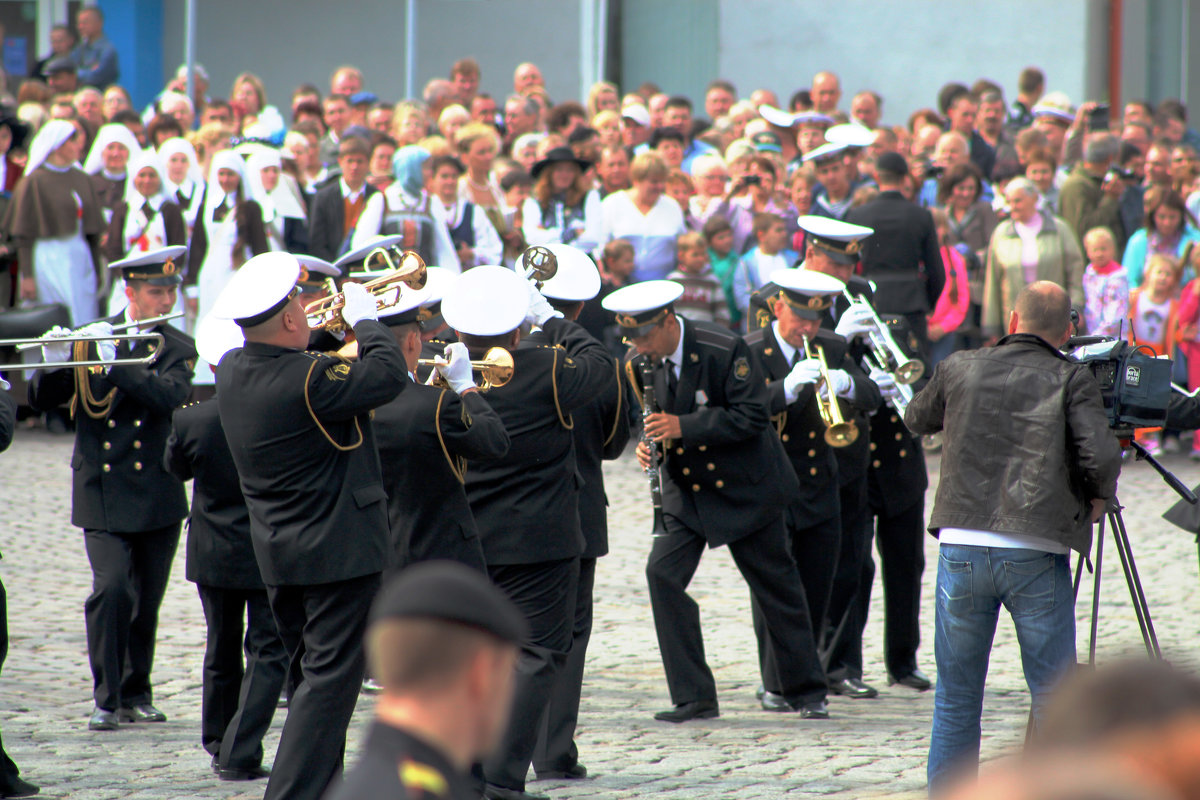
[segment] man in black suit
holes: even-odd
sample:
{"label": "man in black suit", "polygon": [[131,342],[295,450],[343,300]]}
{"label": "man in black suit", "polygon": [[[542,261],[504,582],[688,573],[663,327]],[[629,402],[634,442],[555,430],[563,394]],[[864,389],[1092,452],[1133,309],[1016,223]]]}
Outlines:
{"label": "man in black suit", "polygon": [[405,385],[404,359],[388,329],[377,322],[376,302],[358,283],[344,286],[343,318],[355,331],[359,345],[357,362],[305,351],[310,333],[295,284],[301,269],[294,256],[278,252],[256,256],[238,271],[220,295],[212,313],[241,325],[247,344],[226,354],[216,369],[220,417],[250,513],[253,547],[279,631],[291,659],[300,658],[300,680],[292,697],[265,797],[319,798],[342,767],[346,731],[364,674],[362,642],[368,609],[387,557],[387,506],[369,411],[391,400]]}
{"label": "man in black suit", "polygon": [[338,163],[341,169],[341,177],[319,190],[314,197],[309,215],[309,253],[332,263],[349,249],[349,243],[359,216],[366,205],[367,199],[377,190],[366,181],[370,152],[369,144],[359,136],[348,136],[338,143]]}
{"label": "man in black suit", "polygon": [[[654,538],[646,570],[657,635],[674,708],[657,713],[654,718],[675,723],[718,716],[715,680],[704,659],[698,605],[685,591],[706,547],[727,546],[761,610],[779,676],[779,686],[767,686],[807,719],[827,719],[825,678],[817,658],[808,609],[797,567],[786,547],[783,511],[800,487],[777,435],[771,430],[767,385],[745,342],[724,327],[678,318],[672,306],[684,288],[673,281],[650,281],[621,288],[603,300],[632,344],[627,364],[635,392],[641,395],[640,363],[649,357],[654,363],[654,388],[662,410],[645,417],[645,432],[664,452],[663,487],[664,533]],[[644,468],[649,462],[649,448],[643,439],[636,451]]]}
{"label": "man in black suit", "polygon": [[945,275],[935,227],[930,212],[905,198],[900,191],[909,166],[901,155],[889,152],[881,155],[876,162],[876,180],[881,191],[875,199],[848,212],[845,218],[846,222],[871,228],[875,233],[861,246],[862,276],[875,283],[874,305],[879,313],[903,316],[920,343],[920,353],[928,352],[926,315],[932,312],[945,284]]}
{"label": "man in black suit", "polygon": [[[30,405],[45,411],[70,401],[75,414],[76,434],[73,457],[72,524],[84,529],[85,546],[93,572],[93,591],[85,603],[88,650],[94,681],[94,710],[88,724],[90,730],[115,730],[120,722],[163,722],[167,717],[152,705],[151,673],[158,615],[187,507],[183,484],[163,468],[161,457],[169,431],[171,414],[189,395],[196,353],[192,339],[171,326],[159,324],[144,332],[160,334],[163,341],[99,341],[90,345],[48,344],[43,347],[46,361],[66,362],[79,352],[109,363],[118,356],[137,358],[157,353],[153,363],[38,371],[30,386]],[[176,246],[149,252],[108,265],[122,271],[129,305],[121,314],[85,327],[81,333],[111,337],[113,325],[161,316],[174,308],[181,273],[176,264],[187,248]]]}
{"label": "man in black suit", "polygon": [[[193,495],[188,527],[186,578],[196,584],[208,627],[202,678],[202,745],[213,757],[213,767],[221,780],[250,780],[270,775],[263,765],[262,739],[271,723],[288,666],[288,653],[279,636],[253,550],[249,515],[219,416],[215,398],[180,408],[174,415],[164,457],[165,468],[182,481],[193,480]],[[207,363],[216,365],[228,350],[244,344],[241,332],[233,322],[207,317],[197,328],[197,349]],[[245,636],[245,662],[243,666],[243,632]]]}
{"label": "man in black suit", "polygon": [[[850,356],[846,339],[820,326],[828,308],[841,295],[845,283],[812,270],[791,269],[774,272],[761,300],[769,314],[765,325],[744,337],[767,377],[771,412],[781,440],[800,483],[800,490],[787,508],[786,518],[791,552],[799,568],[815,631],[823,631],[842,540],[836,453],[869,435],[861,425],[861,414],[875,412],[881,401],[879,390]],[[805,341],[824,356],[830,381],[838,384],[834,402],[845,404],[842,428],[829,427],[821,412],[820,402],[828,402],[828,389],[823,386],[819,360],[807,356]],[[764,688],[778,683],[772,659],[763,658]],[[782,699],[768,690],[761,699],[766,710],[783,710]],[[761,615],[756,607],[755,623],[761,651],[768,650]]]}
{"label": "man in black suit", "polygon": [[[531,631],[518,659],[514,712],[498,749],[483,763],[487,798],[522,800],[532,797],[523,790],[539,727],[556,678],[571,646],[579,564],[584,542],[579,522],[577,471],[570,415],[602,393],[610,379],[613,364],[604,347],[577,324],[563,319],[534,287],[511,270],[496,266],[479,266],[463,274],[449,290],[441,305],[446,320],[476,359],[494,345],[511,349],[514,361],[513,380],[488,392],[487,400],[503,422],[511,443],[504,458],[468,465],[465,490],[480,531],[489,575],[527,615]],[[516,348],[522,321],[541,327],[548,341],[542,346]]]}
{"label": "man in black suit", "polygon": [[[585,543],[580,565],[571,650],[557,679],[539,731],[533,762],[538,779],[574,779],[587,777],[586,767],[580,763],[575,738],[587,649],[593,622],[593,593],[597,560],[608,553],[607,504],[601,461],[618,458],[629,441],[629,424],[619,361],[610,357],[611,369],[608,385],[595,399],[571,412],[577,469],[583,483],[578,496],[579,516]],[[582,251],[569,245],[551,243],[548,247],[557,257],[557,273],[542,286],[542,295],[569,320],[576,321],[586,301],[597,295],[602,284],[596,264]],[[544,347],[550,342],[544,331],[535,331],[521,341],[521,347]]]}

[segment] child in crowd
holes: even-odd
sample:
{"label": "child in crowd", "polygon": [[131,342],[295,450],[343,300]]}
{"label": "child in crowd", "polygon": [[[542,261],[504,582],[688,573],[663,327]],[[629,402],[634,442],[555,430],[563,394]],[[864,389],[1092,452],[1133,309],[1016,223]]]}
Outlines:
{"label": "child in crowd", "polygon": [[714,275],[721,284],[726,299],[731,325],[736,325],[741,319],[732,290],[732,284],[738,261],[738,256],[734,251],[734,232],[731,224],[725,216],[713,215],[703,225],[702,231],[708,250],[707,255]]}
{"label": "child in crowd", "polygon": [[[1127,335],[1132,343],[1148,347],[1156,355],[1173,355],[1179,303],[1179,281],[1182,266],[1173,257],[1155,253],[1148,258],[1141,286],[1131,291],[1129,303],[1129,331]],[[1137,429],[1135,438],[1153,454],[1178,451],[1178,439],[1166,439],[1160,444],[1156,429]]]}
{"label": "child in crowd", "polygon": [[599,266],[602,283],[599,293],[585,303],[577,322],[605,345],[615,357],[622,358],[627,349],[612,312],[603,309],[601,302],[610,293],[628,284],[635,267],[635,249],[627,239],[615,238],[606,243],[603,248]]}
{"label": "child in crowd", "polygon": [[[1200,280],[1194,279],[1183,288],[1178,309],[1175,341],[1179,351],[1186,361],[1187,387],[1190,392],[1200,387]],[[1200,246],[1189,245],[1185,250],[1183,261],[1192,265],[1194,271],[1200,268]],[[1200,429],[1193,434],[1191,457],[1192,461],[1200,461]]]}
{"label": "child in crowd", "polygon": [[[533,183],[531,175],[524,168],[517,167],[506,172],[500,180],[500,188],[504,195],[504,214],[506,226],[509,231],[521,232],[523,224],[523,206],[525,201],[531,194]],[[506,243],[504,257],[504,264],[511,267],[524,250],[524,240],[522,235],[519,242],[514,244]]]}
{"label": "child in crowd", "polygon": [[668,279],[684,285],[684,293],[675,303],[675,307],[689,320],[713,322],[728,326],[730,321],[727,304],[722,286],[710,267],[705,238],[699,233],[689,231],[676,237],[677,269],[668,275]]}
{"label": "child in crowd", "polygon": [[736,306],[743,317],[748,313],[749,298],[752,293],[769,281],[771,273],[777,270],[791,267],[800,259],[796,252],[787,248],[787,229],[781,216],[768,212],[760,212],[754,216],[753,232],[757,245],[745,254],[739,261],[732,284]]}
{"label": "child in crowd", "polygon": [[677,202],[684,214],[685,224],[688,230],[695,230],[699,227],[699,223],[690,211],[691,206],[690,199],[695,193],[695,188],[692,178],[680,169],[676,168],[670,171],[667,177],[665,193]]}
{"label": "child in crowd", "polygon": [[1084,315],[1087,334],[1120,337],[1127,320],[1130,293],[1126,270],[1117,259],[1115,238],[1108,227],[1094,227],[1084,235],[1084,245],[1089,262],[1083,274],[1083,287],[1085,298]]}
{"label": "child in crowd", "polygon": [[928,316],[927,327],[929,343],[929,367],[933,367],[960,347],[960,338],[956,333],[966,318],[970,303],[970,291],[966,264],[962,254],[954,247],[948,246],[949,223],[946,210],[934,207],[931,211],[935,224],[946,277],[945,285],[932,314]]}

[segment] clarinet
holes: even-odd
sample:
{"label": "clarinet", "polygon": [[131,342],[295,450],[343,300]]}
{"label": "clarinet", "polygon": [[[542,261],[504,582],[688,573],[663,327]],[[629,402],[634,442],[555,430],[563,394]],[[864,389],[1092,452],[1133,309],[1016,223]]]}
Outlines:
{"label": "clarinet", "polygon": [[[658,444],[647,435],[643,426],[642,441],[647,445],[650,455],[650,463],[645,472],[649,482],[652,505],[657,519],[661,513],[662,506],[661,456]],[[640,365],[642,385],[643,421],[650,415],[658,412],[654,386],[654,366],[647,356]]]}

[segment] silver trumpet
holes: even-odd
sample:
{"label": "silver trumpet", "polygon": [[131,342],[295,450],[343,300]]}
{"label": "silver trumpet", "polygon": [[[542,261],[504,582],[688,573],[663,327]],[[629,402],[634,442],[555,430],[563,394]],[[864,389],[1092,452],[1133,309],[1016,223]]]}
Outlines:
{"label": "silver trumpet", "polygon": [[851,294],[848,289],[843,289],[843,294],[853,308],[857,306],[865,307],[869,311],[875,330],[868,334],[875,361],[881,370],[892,374],[897,385],[912,384],[921,378],[924,372],[924,364],[920,360],[908,358],[904,351],[895,340],[890,330],[871,305],[864,297]]}

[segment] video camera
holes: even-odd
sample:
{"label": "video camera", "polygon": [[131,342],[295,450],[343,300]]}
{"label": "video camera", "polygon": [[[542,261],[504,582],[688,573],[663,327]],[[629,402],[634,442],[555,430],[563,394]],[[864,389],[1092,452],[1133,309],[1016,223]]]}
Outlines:
{"label": "video camera", "polygon": [[1173,390],[1171,385],[1172,361],[1157,357],[1145,347],[1131,345],[1123,340],[1102,336],[1071,337],[1063,349],[1068,356],[1089,367],[1099,386],[1110,428],[1123,431],[1141,427],[1160,427],[1164,425]]}

